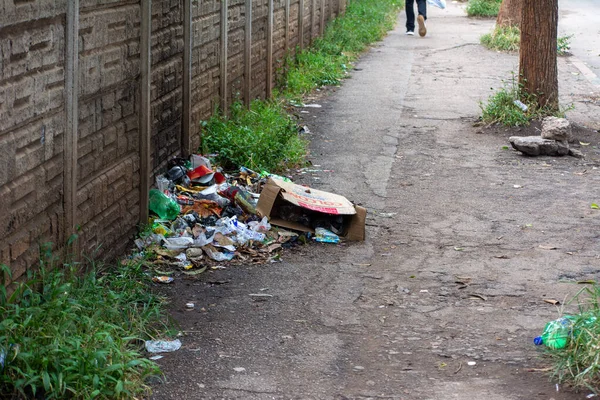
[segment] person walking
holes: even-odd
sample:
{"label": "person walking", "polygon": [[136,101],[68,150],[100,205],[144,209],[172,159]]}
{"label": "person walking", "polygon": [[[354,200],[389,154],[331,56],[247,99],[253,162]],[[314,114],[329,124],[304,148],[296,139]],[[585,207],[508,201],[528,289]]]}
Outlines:
{"label": "person walking", "polygon": [[418,10],[418,14],[417,21],[419,27],[418,32],[421,37],[423,37],[427,34],[427,30],[425,22],[427,18],[426,0],[406,0],[405,3],[406,19],[406,35],[414,35],[415,25],[415,20],[414,5],[415,1],[416,1]]}

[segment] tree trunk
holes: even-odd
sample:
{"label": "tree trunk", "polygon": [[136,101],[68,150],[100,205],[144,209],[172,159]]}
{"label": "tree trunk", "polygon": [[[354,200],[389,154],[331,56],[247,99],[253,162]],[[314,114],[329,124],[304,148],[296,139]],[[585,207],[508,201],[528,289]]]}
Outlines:
{"label": "tree trunk", "polygon": [[537,105],[541,108],[548,107],[549,111],[554,111],[558,109],[558,82],[557,59],[557,33],[558,11],[558,0],[522,0],[523,4],[521,24],[520,65],[519,83],[527,94],[536,96]]}
{"label": "tree trunk", "polygon": [[503,0],[498,14],[496,22],[497,26],[519,26],[521,21],[523,0]]}

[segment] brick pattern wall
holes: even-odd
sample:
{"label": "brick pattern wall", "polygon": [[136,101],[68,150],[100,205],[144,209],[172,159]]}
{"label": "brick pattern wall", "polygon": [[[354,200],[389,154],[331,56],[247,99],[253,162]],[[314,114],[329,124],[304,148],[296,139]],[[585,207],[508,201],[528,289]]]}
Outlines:
{"label": "brick pattern wall", "polygon": [[100,255],[109,258],[123,252],[128,244],[128,238],[134,234],[139,214],[139,103],[138,84],[140,72],[140,7],[138,1],[92,0],[80,1],[79,28],[79,84],[78,97],[79,117],[76,224],[81,226],[79,242],[83,253]]}
{"label": "brick pattern wall", "polygon": [[[79,228],[79,248],[84,254],[106,259],[119,255],[129,247],[140,218],[140,185],[142,173],[150,176],[163,171],[168,159],[182,152],[184,61],[184,0],[152,0],[150,165],[147,170],[140,162],[141,5],[141,0],[79,0],[78,64],[78,86],[75,91],[78,107],[75,188],[75,223]],[[67,22],[67,0],[0,0],[0,238],[0,264],[10,265],[15,280],[39,261],[39,245],[48,242],[60,254],[71,232],[65,226],[65,190],[67,127],[67,76],[66,72]],[[191,151],[200,145],[199,122],[211,115],[221,98],[221,0],[192,1],[191,105]],[[228,0],[227,21],[227,102],[243,99],[246,82],[246,0]],[[252,0],[252,10],[250,98],[266,98],[268,81],[267,68],[269,0]],[[286,0],[273,0],[273,72],[277,72],[288,52],[293,52],[299,43],[299,0],[289,0],[288,46],[286,50]],[[317,0],[314,19],[312,15],[313,0],[304,0],[304,46],[319,33],[321,0]],[[325,15],[328,19],[347,0],[325,0]]]}
{"label": "brick pattern wall", "polygon": [[2,0],[0,6],[0,263],[9,265],[17,278],[38,260],[38,249],[40,244],[47,242],[59,243],[64,241],[62,185],[63,163],[63,137],[65,129],[64,108],[65,97],[64,93],[65,9],[66,1],[17,2]]}

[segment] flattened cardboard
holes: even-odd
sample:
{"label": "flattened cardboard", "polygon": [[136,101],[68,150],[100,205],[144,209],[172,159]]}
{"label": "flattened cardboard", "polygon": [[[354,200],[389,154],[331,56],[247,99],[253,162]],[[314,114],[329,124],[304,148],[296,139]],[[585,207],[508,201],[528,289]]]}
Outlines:
{"label": "flattened cardboard", "polygon": [[348,240],[357,241],[364,241],[365,235],[366,209],[354,205],[348,200],[342,196],[286,182],[272,177],[263,188],[256,208],[260,215],[269,217],[272,225],[305,232],[314,232],[314,230],[297,222],[286,221],[276,217],[271,217],[271,213],[278,203],[283,201],[309,210],[327,214],[344,216],[346,229],[342,236]]}

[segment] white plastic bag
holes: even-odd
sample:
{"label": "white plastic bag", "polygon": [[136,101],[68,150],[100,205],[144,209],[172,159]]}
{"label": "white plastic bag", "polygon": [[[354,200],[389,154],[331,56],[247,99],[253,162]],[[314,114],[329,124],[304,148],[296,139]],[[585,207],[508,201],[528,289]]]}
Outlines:
{"label": "white plastic bag", "polygon": [[446,0],[427,0],[427,2],[431,5],[432,5],[441,9],[445,9],[446,7]]}

